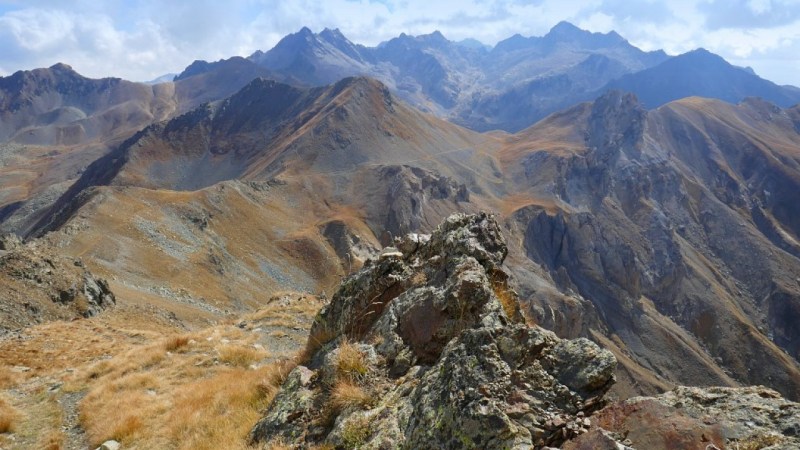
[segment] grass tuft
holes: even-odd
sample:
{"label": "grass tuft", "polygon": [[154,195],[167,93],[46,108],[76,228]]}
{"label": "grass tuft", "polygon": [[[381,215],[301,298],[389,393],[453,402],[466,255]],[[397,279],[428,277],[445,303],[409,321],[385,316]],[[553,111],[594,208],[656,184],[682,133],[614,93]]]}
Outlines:
{"label": "grass tuft", "polygon": [[517,294],[511,289],[509,287],[506,281],[495,280],[491,283],[493,291],[504,311],[507,317],[513,320],[521,320],[522,317],[519,305],[519,300]]}
{"label": "grass tuft", "polygon": [[363,380],[367,375],[369,371],[369,367],[364,354],[354,343],[344,340],[340,345],[337,352],[336,371],[337,379],[347,380],[353,382]]}
{"label": "grass tuft", "polygon": [[188,345],[190,341],[190,337],[185,335],[178,335],[176,336],[172,336],[166,339],[164,346],[165,350],[169,352],[176,352],[180,350],[185,350]]}
{"label": "grass tuft", "polygon": [[15,386],[18,382],[19,378],[17,374],[12,371],[9,367],[5,366],[0,366],[0,389],[7,389]]}
{"label": "grass tuft", "polygon": [[352,407],[363,409],[366,408],[372,404],[372,398],[362,387],[345,380],[340,380],[334,387],[331,393],[329,401],[329,405],[332,410],[338,413]]}
{"label": "grass tuft", "polygon": [[16,422],[18,419],[19,415],[15,408],[4,398],[0,396],[0,434],[12,432],[16,430]]}
{"label": "grass tuft", "polygon": [[218,348],[219,358],[221,362],[237,367],[247,367],[261,360],[267,356],[266,352],[249,346],[233,345],[224,345]]}
{"label": "grass tuft", "polygon": [[345,449],[357,449],[364,445],[372,432],[370,419],[369,418],[362,416],[352,417],[344,423],[342,431],[342,442]]}

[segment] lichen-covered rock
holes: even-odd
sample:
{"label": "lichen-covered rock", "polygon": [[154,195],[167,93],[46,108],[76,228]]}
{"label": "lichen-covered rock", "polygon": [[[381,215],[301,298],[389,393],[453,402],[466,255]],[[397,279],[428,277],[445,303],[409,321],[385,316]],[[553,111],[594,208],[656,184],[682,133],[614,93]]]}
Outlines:
{"label": "lichen-covered rock", "polygon": [[603,396],[613,382],[614,356],[587,340],[567,342],[538,327],[527,325],[519,312],[517,300],[501,267],[507,251],[500,229],[491,215],[452,215],[430,236],[412,235],[398,241],[395,249],[365,263],[364,268],[344,281],[329,303],[319,314],[311,330],[306,361],[292,372],[266,413],[250,434],[254,442],[279,440],[303,447],[326,442],[338,448],[532,448],[558,444],[583,431],[582,417],[603,405]]}
{"label": "lichen-covered rock", "polygon": [[598,426],[624,436],[632,447],[640,449],[691,449],[703,450],[716,448],[769,449],[800,449],[800,404],[782,398],[777,391],[761,386],[738,388],[716,387],[679,387],[656,397],[636,397],[610,405],[597,413],[593,419]]}

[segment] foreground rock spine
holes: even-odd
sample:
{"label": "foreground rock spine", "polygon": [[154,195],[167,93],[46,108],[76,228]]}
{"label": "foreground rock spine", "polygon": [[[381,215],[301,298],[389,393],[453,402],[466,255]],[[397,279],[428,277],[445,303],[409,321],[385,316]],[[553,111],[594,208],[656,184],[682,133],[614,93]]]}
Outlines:
{"label": "foreground rock spine", "polygon": [[252,442],[288,442],[301,447],[325,442],[339,448],[531,448],[558,444],[584,431],[584,416],[604,405],[603,397],[612,384],[616,361],[612,354],[584,338],[568,342],[541,328],[524,323],[515,294],[507,286],[507,276],[501,267],[508,250],[493,215],[457,215],[447,218],[431,236],[409,235],[397,243],[397,250],[389,250],[344,281],[332,299],[314,321],[304,361],[290,373],[266,413],[250,433]]}

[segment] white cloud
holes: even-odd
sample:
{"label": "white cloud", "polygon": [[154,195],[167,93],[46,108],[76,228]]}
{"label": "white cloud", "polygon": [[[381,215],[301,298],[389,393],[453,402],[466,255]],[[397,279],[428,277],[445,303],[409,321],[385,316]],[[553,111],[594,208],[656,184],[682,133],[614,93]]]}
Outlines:
{"label": "white cloud", "polygon": [[271,48],[282,37],[306,25],[316,32],[326,27],[339,28],[350,40],[372,46],[405,32],[416,35],[439,30],[452,40],[472,37],[491,45],[516,33],[527,36],[542,35],[562,19],[594,31],[615,31],[645,50],[664,49],[673,55],[702,46],[740,64],[753,66],[756,71],[779,82],[799,84],[800,35],[800,0],[642,0],[635,2],[620,0],[439,0],[330,0],[323,2],[308,0],[281,1],[273,0],[200,0],[189,2],[150,0],[0,0],[0,74],[65,62],[89,77],[113,76],[146,81],[167,72],[180,71],[195,59],[214,60]]}

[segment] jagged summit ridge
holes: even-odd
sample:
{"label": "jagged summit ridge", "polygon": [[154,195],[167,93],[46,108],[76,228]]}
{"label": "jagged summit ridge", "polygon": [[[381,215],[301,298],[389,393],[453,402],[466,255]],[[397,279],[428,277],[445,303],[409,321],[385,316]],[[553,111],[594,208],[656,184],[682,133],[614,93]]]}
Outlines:
{"label": "jagged summit ridge", "polygon": [[[251,432],[251,438],[262,443],[285,438],[303,447],[324,441],[337,445],[353,445],[353,427],[362,427],[357,443],[368,448],[529,448],[535,445],[556,445],[577,432],[565,425],[603,405],[603,395],[613,382],[614,356],[584,338],[567,342],[540,328],[526,325],[501,265],[508,251],[494,216],[483,214],[449,216],[432,235],[408,235],[344,282],[313,324],[305,363],[292,371],[263,418]],[[337,406],[344,384],[373,400]],[[357,376],[342,369],[346,356],[354,352],[361,363]]]}

